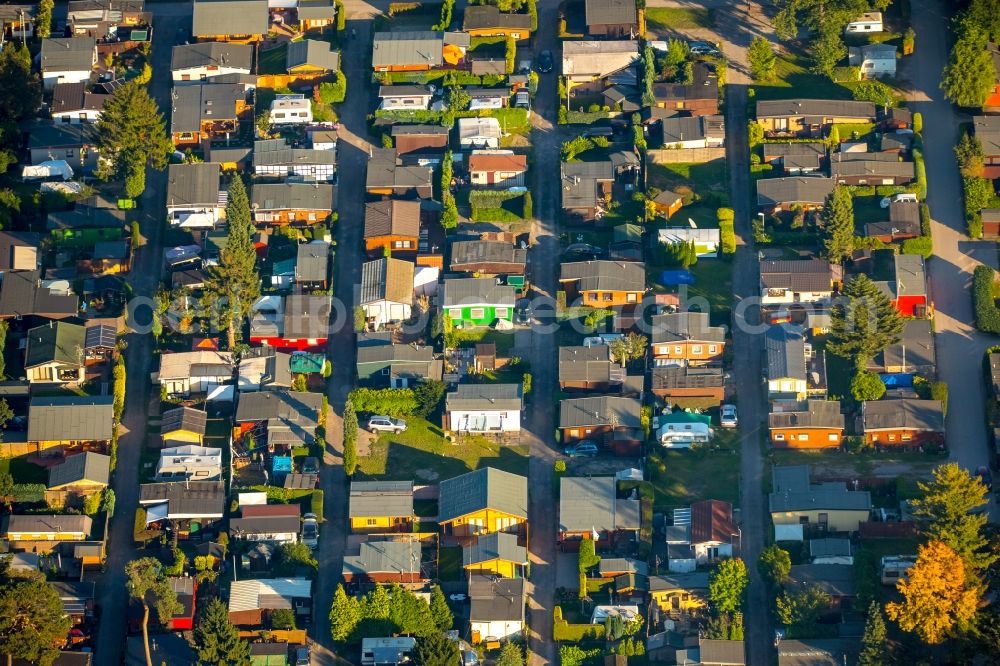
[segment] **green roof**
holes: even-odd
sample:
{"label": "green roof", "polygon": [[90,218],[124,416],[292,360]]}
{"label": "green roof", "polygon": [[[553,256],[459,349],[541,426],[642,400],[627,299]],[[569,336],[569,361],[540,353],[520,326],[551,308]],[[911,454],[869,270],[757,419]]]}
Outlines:
{"label": "green roof", "polygon": [[84,363],[85,330],[83,326],[61,322],[53,322],[48,325],[39,326],[28,331],[25,359],[25,368],[30,368],[52,362],[80,365]]}

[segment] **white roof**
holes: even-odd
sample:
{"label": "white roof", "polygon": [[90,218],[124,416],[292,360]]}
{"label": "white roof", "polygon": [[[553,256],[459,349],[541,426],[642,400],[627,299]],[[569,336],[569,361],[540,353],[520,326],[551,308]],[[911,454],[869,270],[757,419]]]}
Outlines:
{"label": "white roof", "polygon": [[311,101],[300,94],[296,96],[280,96],[273,100],[270,108],[272,112],[276,110],[292,110],[311,109]]}
{"label": "white roof", "polygon": [[627,621],[639,617],[640,614],[638,605],[599,605],[594,608],[590,624],[602,624],[606,617],[613,615],[621,615]]}
{"label": "white roof", "polygon": [[499,138],[503,135],[498,119],[489,117],[482,118],[458,118],[459,138],[464,139],[479,137],[492,137]]}
{"label": "white roof", "polygon": [[669,244],[692,241],[704,243],[717,244],[720,242],[720,230],[717,228],[699,228],[682,227],[674,228],[662,229],[658,231],[658,239],[660,243]]}
{"label": "white roof", "polygon": [[242,492],[238,494],[238,503],[240,507],[251,505],[267,505],[267,492]]}
{"label": "white roof", "polygon": [[158,375],[159,380],[172,379],[182,379],[191,377],[191,366],[196,364],[205,365],[227,365],[232,366],[232,354],[228,352],[205,350],[188,352],[168,353],[160,355],[160,369]]}
{"label": "white roof", "polygon": [[311,597],[311,581],[307,579],[295,578],[281,578],[264,580],[243,580],[233,582],[230,590],[229,611],[234,612],[261,609],[267,609],[292,608],[291,600],[298,598],[304,599]]}

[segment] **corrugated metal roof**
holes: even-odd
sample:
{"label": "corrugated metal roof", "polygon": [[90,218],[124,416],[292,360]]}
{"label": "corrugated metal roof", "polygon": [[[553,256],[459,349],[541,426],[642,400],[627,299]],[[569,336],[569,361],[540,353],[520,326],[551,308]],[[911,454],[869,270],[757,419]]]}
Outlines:
{"label": "corrugated metal roof", "polygon": [[370,517],[377,516],[400,517],[413,517],[413,481],[379,481],[363,482],[355,481],[350,484],[349,517]]}
{"label": "corrugated metal roof", "polygon": [[519,564],[526,564],[528,559],[526,546],[518,545],[518,537],[511,533],[495,532],[484,535],[480,535],[474,543],[467,545],[463,548],[463,566],[467,567],[474,564],[487,562],[498,559]]}
{"label": "corrugated metal roof", "polygon": [[224,35],[263,35],[267,33],[270,19],[267,0],[197,0],[193,3],[192,34],[196,37],[206,37]]}
{"label": "corrugated metal roof", "polygon": [[439,521],[443,522],[488,508],[519,517],[527,518],[527,478],[494,468],[486,467],[441,482],[439,493]]}
{"label": "corrugated metal roof", "polygon": [[459,384],[455,391],[447,393],[445,397],[445,408],[446,412],[455,411],[483,411],[520,410],[522,406],[522,384]]}
{"label": "corrugated metal roof", "polygon": [[312,594],[311,580],[298,578],[279,578],[275,579],[240,580],[233,582],[230,587],[229,612],[233,612],[262,609],[292,608],[294,600],[308,600]]}
{"label": "corrugated metal roof", "polygon": [[559,428],[590,426],[604,426],[614,423],[616,427],[629,428],[636,428],[640,426],[640,401],[634,398],[609,396],[593,396],[561,400]]}
{"label": "corrugated metal roof", "polygon": [[53,489],[83,481],[107,485],[109,481],[110,471],[110,456],[92,452],[83,452],[68,457],[60,464],[49,468],[48,488]]}
{"label": "corrugated metal roof", "polygon": [[446,278],[442,284],[442,298],[441,302],[443,308],[476,305],[492,305],[513,307],[515,303],[515,292],[510,286],[497,284],[496,278]]}
{"label": "corrugated metal roof", "polygon": [[440,32],[424,31],[410,31],[408,32],[376,32],[373,39],[372,66],[376,68],[390,66],[416,65],[432,67],[440,66],[443,62],[444,35]]}
{"label": "corrugated metal roof", "polygon": [[103,441],[111,439],[113,420],[113,396],[68,396],[46,397],[37,396],[31,399],[28,415],[27,441]]}

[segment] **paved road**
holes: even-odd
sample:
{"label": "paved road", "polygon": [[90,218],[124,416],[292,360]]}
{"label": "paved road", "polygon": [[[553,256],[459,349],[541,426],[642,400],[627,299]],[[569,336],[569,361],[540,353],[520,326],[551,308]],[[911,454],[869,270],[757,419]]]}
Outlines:
{"label": "paved road", "polygon": [[[555,452],[553,438],[556,415],[551,400],[555,387],[557,359],[555,334],[535,328],[532,334],[532,395],[524,441],[530,446],[529,475],[529,508],[531,583],[529,587],[529,665],[534,666],[558,663],[556,647],[552,639],[552,614],[557,576],[556,531],[553,486]],[[557,289],[557,275],[560,249],[557,229],[560,200],[560,174],[559,155],[561,140],[557,119],[558,105],[555,74],[542,75],[534,104],[533,163],[535,213],[537,217],[532,229],[536,244],[529,253],[529,276],[536,296],[554,297]],[[556,2],[539,3],[539,29],[534,38],[536,52],[550,48],[557,60],[559,56],[557,33],[558,9]]]}
{"label": "paved road", "polygon": [[[949,15],[939,0],[913,0],[911,14],[917,38],[915,54],[903,63],[913,89],[909,102],[912,109],[922,114],[928,187],[928,203],[931,211],[935,256],[929,261],[931,294],[936,308],[935,320],[938,374],[949,386],[949,405],[946,427],[951,459],[970,470],[988,464],[988,437],[984,422],[984,386],[980,380],[982,357],[986,348],[1000,342],[996,336],[975,332],[971,295],[972,270],[981,263],[997,268],[996,244],[992,241],[971,241],[965,235],[961,185],[953,150],[962,120],[939,88],[941,73],[947,60],[949,44],[947,33]],[[1000,518],[994,506],[993,519]]]}
{"label": "paved road", "polygon": [[348,532],[348,483],[342,463],[343,446],[343,405],[354,384],[356,352],[352,313],[363,260],[361,241],[364,213],[366,168],[370,146],[367,139],[367,117],[371,101],[370,95],[368,58],[371,48],[373,8],[365,2],[347,3],[348,21],[346,35],[355,34],[342,49],[342,66],[348,81],[348,96],[339,109],[341,127],[338,132],[338,221],[335,231],[337,246],[335,297],[344,308],[334,308],[328,354],[334,368],[327,387],[331,412],[328,418],[327,445],[320,484],[324,492],[324,521],[317,556],[319,567],[314,592],[314,613],[310,636],[314,640],[313,661],[319,664],[335,663],[329,627],[329,613],[333,594],[339,582]]}
{"label": "paved road", "polygon": [[[119,440],[115,477],[112,485],[116,496],[116,510],[110,524],[105,571],[97,587],[97,602],[102,614],[95,647],[98,664],[123,664],[123,649],[126,636],[128,603],[124,570],[126,563],[140,555],[134,546],[132,538],[135,511],[138,505],[139,463],[145,437],[150,389],[149,376],[155,357],[153,335],[132,333],[127,336],[128,347],[126,351],[127,386],[122,435]],[[162,269],[162,251],[163,211],[165,206],[166,172],[148,170],[146,188],[141,198],[140,230],[147,243],[137,251],[128,280],[136,297],[151,297],[157,288]],[[152,53],[154,76],[149,85],[150,92],[159,104],[165,118],[169,119],[170,99],[169,67],[171,50],[181,28],[189,29],[189,3],[155,3],[149,7],[153,12],[156,31]],[[148,323],[148,310],[142,320]]]}

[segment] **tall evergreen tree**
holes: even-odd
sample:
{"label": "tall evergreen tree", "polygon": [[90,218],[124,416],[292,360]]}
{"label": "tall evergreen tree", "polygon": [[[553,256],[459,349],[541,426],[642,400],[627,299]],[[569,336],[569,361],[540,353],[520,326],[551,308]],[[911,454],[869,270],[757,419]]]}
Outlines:
{"label": "tall evergreen tree", "polygon": [[997,555],[987,548],[988,540],[983,531],[988,517],[987,513],[977,511],[988,503],[987,490],[978,477],[974,477],[956,463],[946,463],[934,469],[932,481],[917,483],[922,495],[913,500],[913,512],[915,516],[925,519],[923,531],[930,539],[940,541],[956,552],[963,561],[970,576],[985,569],[997,560]]}
{"label": "tall evergreen tree", "polygon": [[161,562],[152,556],[131,561],[126,565],[127,585],[130,597],[142,604],[143,612],[141,627],[147,666],[153,666],[149,646],[148,624],[150,615],[151,606],[155,607],[159,621],[165,624],[173,615],[181,610],[177,597],[166,576]]}
{"label": "tall evergreen tree", "polygon": [[447,638],[439,631],[418,639],[417,650],[417,661],[420,666],[451,666],[459,662],[459,652],[457,644]]}
{"label": "tall evergreen tree", "polygon": [[229,346],[231,350],[241,338],[243,321],[250,316],[253,304],[260,295],[260,279],[256,266],[257,256],[253,241],[255,230],[251,216],[249,200],[243,180],[236,176],[230,185],[226,211],[228,234],[226,246],[221,250],[218,265],[211,268],[206,290],[219,315],[219,319],[226,325]]}
{"label": "tall evergreen tree", "polygon": [[857,666],[883,666],[889,663],[891,655],[887,643],[887,632],[880,606],[873,600],[869,608],[865,627],[862,639],[862,648],[858,658]]}
{"label": "tall evergreen tree", "polygon": [[448,605],[440,585],[435,585],[432,589],[430,605],[431,614],[438,629],[446,631],[451,629],[454,621],[453,615]]}
{"label": "tall evergreen tree", "polygon": [[888,296],[864,274],[858,274],[845,284],[843,296],[846,301],[837,303],[831,310],[831,339],[827,347],[829,351],[845,359],[854,359],[858,368],[865,368],[870,360],[889,346],[899,341],[904,322],[898,311],[892,304]]}
{"label": "tall evergreen tree", "polygon": [[105,104],[97,125],[103,167],[101,171],[101,176],[128,178],[127,196],[135,197],[142,193],[144,186],[144,169],[148,166],[158,170],[164,169],[167,165],[173,146],[167,133],[164,117],[144,86],[132,81],[118,88]]}
{"label": "tall evergreen tree", "polygon": [[496,666],[524,666],[524,658],[521,646],[513,641],[509,641],[504,644],[496,661]]}
{"label": "tall evergreen tree", "polygon": [[247,666],[251,663],[249,643],[240,638],[237,628],[230,622],[227,609],[224,603],[217,598],[212,598],[201,610],[194,632],[194,640],[200,666]]}
{"label": "tall evergreen tree", "polygon": [[8,665],[14,657],[45,666],[50,666],[57,657],[71,626],[69,618],[64,614],[63,605],[55,589],[46,582],[42,576],[5,579],[0,587],[0,654],[6,654]]}
{"label": "tall evergreen tree", "polygon": [[37,10],[35,24],[36,35],[40,38],[46,38],[50,36],[51,32],[51,25],[53,16],[54,0],[40,0]]}
{"label": "tall evergreen tree", "polygon": [[823,225],[824,235],[824,245],[827,256],[831,262],[839,263],[850,257],[853,250],[854,222],[853,203],[851,193],[846,187],[838,185],[826,198],[820,217]]}
{"label": "tall evergreen tree", "polygon": [[11,123],[16,130],[16,123],[34,113],[41,101],[41,86],[38,78],[32,69],[31,55],[27,48],[11,40],[6,43],[0,53],[0,118]]}
{"label": "tall evergreen tree", "polygon": [[361,620],[361,609],[358,599],[347,594],[342,584],[338,584],[334,596],[330,612],[331,638],[337,642],[345,642],[349,640]]}

